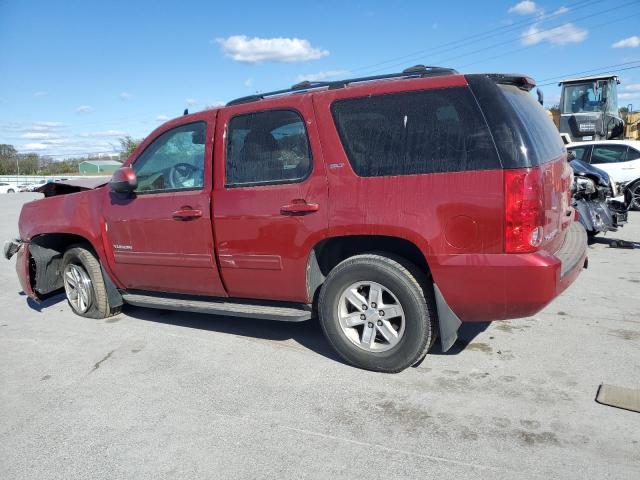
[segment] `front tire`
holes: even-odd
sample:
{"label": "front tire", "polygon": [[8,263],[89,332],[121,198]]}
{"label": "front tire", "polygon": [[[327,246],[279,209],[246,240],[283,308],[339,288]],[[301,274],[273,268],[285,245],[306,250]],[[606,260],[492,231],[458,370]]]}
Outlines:
{"label": "front tire", "polygon": [[627,195],[627,200],[628,208],[632,210],[640,210],[640,180],[634,184],[630,186]]}
{"label": "front tire", "polygon": [[10,193],[15,193],[15,190],[13,189],[9,189],[8,188],[7,193],[12,194]]}
{"label": "front tire", "polygon": [[404,259],[375,254],[368,254],[351,257],[337,265],[328,275],[321,289],[319,300],[319,314],[321,326],[328,340],[340,356],[350,364],[364,369],[389,373],[397,373],[421,360],[427,352],[435,337],[436,311],[432,292],[423,273],[414,265]]}
{"label": "front tire", "polygon": [[117,310],[110,308],[100,264],[91,251],[81,246],[76,246],[67,250],[63,257],[63,279],[66,296],[69,304],[74,313],[84,317],[98,319],[105,318],[117,313]]}

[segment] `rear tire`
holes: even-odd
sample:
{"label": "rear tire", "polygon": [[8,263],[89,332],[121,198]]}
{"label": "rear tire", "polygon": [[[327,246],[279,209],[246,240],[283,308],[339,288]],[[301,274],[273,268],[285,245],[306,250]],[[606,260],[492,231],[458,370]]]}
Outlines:
{"label": "rear tire", "polygon": [[15,190],[13,189],[9,189],[8,188],[7,193],[15,193]]}
{"label": "rear tire", "polygon": [[92,252],[82,246],[75,246],[68,249],[63,256],[63,279],[68,302],[74,313],[84,317],[98,319],[105,318],[119,313],[119,308],[112,309],[109,304],[100,264]]}
{"label": "rear tire", "polygon": [[432,289],[428,285],[424,274],[414,265],[402,258],[392,258],[383,254],[366,254],[348,258],[331,270],[322,287],[319,299],[319,314],[320,322],[327,339],[341,357],[350,364],[363,369],[389,373],[397,373],[414,364],[425,356],[435,337],[436,312]]}

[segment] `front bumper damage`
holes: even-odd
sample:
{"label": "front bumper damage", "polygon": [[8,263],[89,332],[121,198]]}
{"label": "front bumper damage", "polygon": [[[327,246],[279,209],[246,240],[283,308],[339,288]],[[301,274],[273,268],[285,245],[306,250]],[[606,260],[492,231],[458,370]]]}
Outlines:
{"label": "front bumper damage", "polygon": [[8,260],[10,260],[18,251],[22,243],[22,242],[15,240],[8,240],[10,241],[5,241],[4,246],[3,253],[4,251],[4,257]]}

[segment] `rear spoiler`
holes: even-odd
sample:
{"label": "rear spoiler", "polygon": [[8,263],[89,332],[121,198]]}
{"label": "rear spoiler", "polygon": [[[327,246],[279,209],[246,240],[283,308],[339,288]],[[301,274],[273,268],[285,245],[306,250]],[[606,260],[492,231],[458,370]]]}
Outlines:
{"label": "rear spoiler", "polygon": [[527,76],[519,74],[487,74],[487,76],[495,82],[499,84],[513,85],[519,88],[528,92],[532,90],[536,85],[535,80]]}

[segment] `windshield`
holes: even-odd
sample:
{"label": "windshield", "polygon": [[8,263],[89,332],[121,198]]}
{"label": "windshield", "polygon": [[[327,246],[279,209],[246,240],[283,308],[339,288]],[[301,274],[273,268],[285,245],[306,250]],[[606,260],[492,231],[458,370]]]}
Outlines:
{"label": "windshield", "polygon": [[565,85],[564,90],[562,113],[567,114],[590,112],[601,112],[603,109],[603,90],[609,82],[596,81],[578,84]]}

